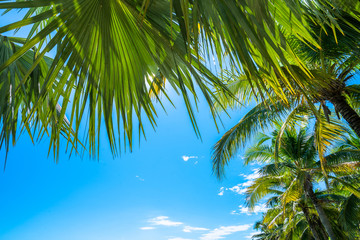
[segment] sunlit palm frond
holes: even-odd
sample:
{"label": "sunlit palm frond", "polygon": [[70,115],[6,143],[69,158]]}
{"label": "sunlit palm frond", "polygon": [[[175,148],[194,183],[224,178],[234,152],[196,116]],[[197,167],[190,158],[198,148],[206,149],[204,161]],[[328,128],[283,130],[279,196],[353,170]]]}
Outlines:
{"label": "sunlit palm frond", "polygon": [[254,207],[257,202],[264,197],[272,193],[274,193],[272,189],[281,189],[284,187],[282,183],[287,177],[281,176],[276,176],[266,175],[268,176],[264,176],[257,178],[251,186],[247,188],[247,201],[250,207]]}
{"label": "sunlit palm frond", "polygon": [[[286,36],[291,35],[316,47],[320,47],[309,26],[308,19],[323,19],[318,24],[342,30],[334,20],[338,13],[327,14],[333,8],[319,1],[313,1],[307,4],[285,0],[273,0],[219,1],[215,0],[201,1],[175,0],[169,1],[97,0],[87,1],[83,0],[27,1],[1,1],[0,9],[29,9],[23,20],[1,27],[0,32],[15,30],[32,24],[27,43],[0,67],[0,72],[31,48],[37,46],[37,56],[34,64],[25,75],[24,80],[37,65],[47,52],[56,49],[56,55],[40,93],[40,102],[44,101],[44,97],[49,88],[53,87],[55,79],[64,68],[63,74],[52,96],[55,102],[64,97],[65,104],[59,118],[64,118],[66,109],[70,109],[69,121],[78,136],[81,121],[87,121],[89,128],[88,140],[91,153],[95,153],[100,147],[96,144],[100,134],[99,126],[104,122],[112,151],[117,152],[116,146],[123,134],[132,148],[133,121],[139,120],[139,131],[143,132],[142,118],[146,118],[154,127],[156,115],[155,107],[148,93],[146,78],[160,71],[166,79],[171,87],[182,94],[195,130],[199,134],[194,115],[191,97],[197,100],[195,89],[199,89],[206,99],[215,118],[212,89],[227,91],[222,82],[201,64],[201,55],[215,55],[221,66],[224,59],[224,50],[228,55],[229,63],[246,74],[252,89],[258,92],[259,96],[264,99],[269,94],[268,89],[284,102],[288,103],[288,97],[285,91],[294,92],[295,88],[303,88],[305,82],[311,83],[315,81],[304,64],[289,46]],[[305,78],[292,68],[289,62],[296,63]],[[305,19],[303,15],[309,11],[309,6],[314,12]],[[292,75],[291,80],[286,77],[286,72]],[[58,92],[67,91],[62,96]],[[55,137],[59,130],[54,129]]]}
{"label": "sunlit palm frond", "polygon": [[[168,1],[156,1],[146,9],[145,19],[138,2],[132,1],[82,1],[58,0],[56,1],[30,1],[4,2],[0,3],[0,9],[9,8],[16,9],[29,8],[30,13],[24,19],[17,22],[0,28],[0,32],[4,32],[31,24],[42,23],[46,20],[43,27],[39,27],[31,33],[27,42],[0,67],[0,72],[32,47],[38,46],[38,52],[34,63],[26,74],[22,83],[27,83],[26,77],[35,68],[48,51],[56,50],[55,58],[45,77],[45,82],[39,94],[39,104],[44,101],[45,96],[50,88],[54,88],[51,98],[57,101],[62,97],[65,103],[60,117],[64,118],[66,109],[70,109],[69,122],[74,128],[77,137],[79,133],[80,124],[88,113],[88,137],[90,153],[97,153],[99,148],[97,144],[100,132],[99,125],[105,124],[109,142],[113,153],[117,153],[117,145],[122,135],[130,141],[128,145],[132,148],[133,121],[138,120],[142,132],[142,120],[145,115],[151,125],[155,126],[156,111],[152,100],[148,93],[148,88],[146,79],[160,71],[171,87],[179,91],[183,97],[195,130],[199,134],[193,111],[191,96],[197,101],[196,88],[204,95],[214,116],[211,88],[225,89],[223,84],[208,70],[200,62],[187,47],[181,35],[181,26],[171,23],[172,14],[169,13],[170,6]],[[55,85],[55,78],[62,72],[59,82]],[[32,11],[41,7],[43,11]],[[17,85],[16,90],[20,89],[22,85]]]}
{"label": "sunlit palm frond", "polygon": [[244,159],[244,164],[246,165],[252,162],[265,163],[269,160],[273,158],[273,149],[267,145],[265,144],[256,144],[256,145],[246,150],[245,156]]}
{"label": "sunlit palm frond", "polygon": [[234,70],[238,74],[235,74],[229,71],[224,71],[222,78],[232,95],[226,94],[222,91],[216,91],[215,94],[216,98],[220,101],[215,102],[215,106],[220,110],[223,108],[230,108],[234,109],[244,107],[249,104],[253,101],[259,99],[260,97],[256,89],[253,88],[250,81],[243,75],[240,75]]}
{"label": "sunlit palm frond", "polygon": [[277,120],[280,120],[282,115],[288,111],[289,107],[283,104],[281,100],[269,99],[265,101],[260,103],[252,109],[233,127],[223,135],[221,139],[217,142],[213,148],[213,154],[212,158],[213,162],[213,169],[217,177],[222,177],[224,173],[224,168],[232,157],[236,154],[237,150],[242,146],[258,132],[258,131],[263,130],[268,128],[271,123]]}
{"label": "sunlit palm frond", "polygon": [[315,132],[315,143],[317,150],[318,151],[321,164],[321,168],[326,176],[326,169],[325,171],[326,162],[325,155],[328,150],[328,149],[335,141],[340,139],[341,138],[341,134],[345,132],[346,130],[343,125],[339,122],[333,120],[329,122],[324,118],[326,117],[322,117],[316,120],[314,134]]}

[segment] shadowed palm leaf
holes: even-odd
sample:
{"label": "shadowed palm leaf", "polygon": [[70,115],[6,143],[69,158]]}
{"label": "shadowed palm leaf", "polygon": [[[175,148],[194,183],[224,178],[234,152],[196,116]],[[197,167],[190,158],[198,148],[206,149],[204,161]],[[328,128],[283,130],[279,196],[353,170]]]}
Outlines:
{"label": "shadowed palm leaf", "polygon": [[[24,53],[20,58],[5,69],[0,76],[0,123],[2,128],[0,134],[0,147],[4,144],[7,151],[11,142],[15,144],[19,134],[26,130],[32,141],[36,141],[36,138],[41,139],[44,134],[52,136],[50,140],[53,144],[58,145],[58,136],[54,135],[54,129],[60,129],[57,133],[67,137],[70,144],[73,148],[79,143],[74,139],[74,134],[69,121],[65,116],[61,116],[62,112],[62,108],[59,103],[54,101],[51,97],[55,87],[58,83],[58,77],[54,81],[54,88],[49,89],[42,102],[38,102],[41,88],[44,84],[46,75],[53,60],[45,56],[27,78],[30,80],[25,83],[20,83],[31,67],[36,57],[36,50],[32,49]],[[25,40],[20,38],[7,37],[0,35],[0,64],[4,62],[20,49]],[[56,113],[48,118],[52,110]],[[35,114],[30,113],[35,108]],[[21,85],[20,89],[15,88]]]}

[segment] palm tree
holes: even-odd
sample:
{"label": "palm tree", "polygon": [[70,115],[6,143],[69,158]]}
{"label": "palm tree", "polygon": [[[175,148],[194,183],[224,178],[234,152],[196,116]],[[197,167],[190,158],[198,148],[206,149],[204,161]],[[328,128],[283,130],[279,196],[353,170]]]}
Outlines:
{"label": "palm tree", "polygon": [[[319,86],[313,85],[308,87],[313,89],[313,99],[321,104],[326,109],[326,101],[330,102],[334,107],[336,114],[341,116],[345,119],[356,134],[360,137],[360,117],[350,105],[348,99],[352,95],[358,93],[358,86],[349,86],[348,83],[359,68],[360,64],[360,24],[359,19],[351,16],[346,12],[338,10],[343,17],[337,21],[342,28],[342,34],[338,34],[333,38],[326,35],[333,30],[327,26],[323,28],[309,22],[314,34],[318,37],[318,42],[322,49],[316,49],[310,44],[307,45],[295,39],[293,43],[294,50],[307,64],[309,68],[313,70],[315,78],[324,79],[325,84]],[[347,26],[350,23],[358,28],[357,32]]]}
{"label": "palm tree", "polygon": [[[232,99],[225,96],[220,92],[216,95],[224,107],[242,107],[241,103],[256,101],[260,102],[253,108],[233,127],[224,134],[214,147],[213,161],[215,174],[220,178],[223,173],[224,167],[240,147],[244,145],[248,140],[260,130],[273,127],[275,122],[284,120],[282,129],[303,117],[316,118],[316,126],[318,148],[320,155],[325,153],[328,141],[340,134],[341,127],[332,128],[339,123],[330,119],[331,109],[326,105],[326,101],[330,101],[335,108],[335,112],[340,114],[348,122],[354,133],[360,136],[360,118],[354,106],[359,103],[359,84],[348,85],[348,81],[352,79],[353,75],[358,69],[360,65],[359,51],[360,33],[351,31],[344,22],[339,20],[339,23],[342,27],[344,35],[339,34],[338,39],[330,36],[325,36],[324,32],[329,32],[332,28],[321,28],[317,25],[310,24],[314,33],[320,36],[318,41],[322,48],[318,50],[297,40],[290,40],[295,52],[303,59],[314,78],[318,79],[318,83],[305,86],[306,94],[300,89],[296,89],[296,93],[284,90],[289,97],[287,103],[278,97],[272,88],[268,87],[269,98],[262,98],[259,92],[254,91],[245,76],[239,71],[235,74],[231,72],[227,75],[228,81],[228,87],[236,98]],[[355,18],[350,17],[342,11],[341,15],[348,21],[359,27],[359,21]],[[292,80],[292,76],[288,71],[287,77]],[[313,104],[317,105],[320,110],[315,110]],[[292,69],[299,69],[295,64]],[[302,76],[300,69],[297,73]]]}
{"label": "palm tree", "polygon": [[[315,145],[316,136],[314,134],[308,135],[306,128],[302,128],[298,131],[293,128],[288,128],[284,132],[278,160],[274,159],[275,144],[279,131],[275,131],[272,136],[262,135],[257,144],[247,150],[245,154],[245,164],[254,161],[261,162],[267,164],[259,170],[260,175],[248,189],[248,202],[251,208],[261,199],[268,195],[275,195],[278,200],[280,208],[286,209],[288,204],[292,204],[296,203],[303,213],[308,223],[312,233],[315,239],[325,239],[316,218],[310,217],[308,202],[313,206],[320,221],[330,239],[344,239],[344,236],[338,236],[342,231],[335,231],[336,228],[341,228],[339,223],[329,218],[327,212],[337,210],[336,206],[329,202],[325,205],[323,199],[320,199],[319,194],[325,195],[320,191],[316,192],[314,188],[314,183],[319,184],[326,178],[323,174]],[[355,152],[354,151],[346,152],[344,149],[341,154],[347,153],[348,157],[337,158],[332,154],[326,157],[327,159],[326,171],[331,181],[331,185],[340,185],[350,193],[359,196],[358,185],[357,181],[359,172],[358,167],[359,151]],[[271,140],[270,144],[265,143]]]}
{"label": "palm tree", "polygon": [[[319,47],[315,40],[307,29],[307,24],[303,18],[310,6],[318,11],[314,16],[324,20],[321,24],[330,25],[337,29],[337,25],[323,14],[334,7],[315,1],[304,4],[286,0],[248,0],[244,1],[230,0],[225,1],[209,0],[140,1],[130,0],[112,1],[94,0],[81,0],[29,1],[1,1],[0,9],[29,9],[23,20],[1,27],[1,33],[33,24],[26,43],[4,63],[0,67],[0,73],[34,46],[38,46],[35,61],[24,77],[24,82],[28,81],[27,77],[38,64],[48,51],[56,48],[56,55],[47,75],[39,96],[39,103],[44,100],[44,96],[49,88],[58,87],[52,97],[56,103],[62,96],[66,104],[61,113],[62,119],[67,108],[71,108],[69,120],[77,137],[80,124],[85,112],[89,108],[89,143],[91,152],[96,152],[96,143],[102,118],[105,123],[112,151],[116,152],[117,135],[123,130],[124,137],[128,138],[131,147],[134,117],[140,121],[139,132],[143,131],[142,122],[142,112],[154,127],[156,112],[148,93],[148,82],[160,71],[171,86],[182,94],[195,129],[197,128],[190,101],[189,92],[197,99],[195,89],[197,85],[208,102],[214,116],[211,88],[226,90],[225,86],[200,63],[202,55],[200,44],[212,50],[221,63],[225,51],[228,55],[231,64],[243,69],[252,81],[253,88],[257,88],[264,97],[264,83],[276,90],[276,94],[286,102],[287,97],[279,86],[279,76],[290,90],[297,86],[301,87],[306,82],[311,83],[311,77],[300,79],[295,76],[293,82],[287,81],[282,66],[288,66],[288,71],[293,72],[287,56],[291,56],[294,61],[300,65],[303,72],[309,73],[290,47],[285,37],[293,32],[297,38]],[[359,7],[358,3],[352,3],[350,14],[354,14]],[[269,75],[269,79],[260,78],[260,73]],[[53,82],[62,73],[57,86]],[[53,109],[52,115],[57,115]]]}
{"label": "palm tree", "polygon": [[294,201],[282,206],[280,196],[275,196],[268,201],[270,208],[264,214],[262,220],[254,227],[260,229],[261,233],[253,236],[254,239],[317,239],[328,239],[327,235],[314,209],[308,204],[305,205],[302,201]]}
{"label": "palm tree", "polygon": [[282,225],[279,226],[270,230],[266,224],[264,224],[260,221],[258,222],[256,222],[254,227],[256,230],[260,230],[261,232],[252,236],[252,239],[261,240],[278,240],[282,234]]}
{"label": "palm tree", "polygon": [[[314,127],[314,132],[316,136],[316,148],[324,166],[325,162],[323,157],[333,140],[340,139],[343,134],[348,131],[341,122],[333,118],[327,118],[322,108],[316,117],[310,106],[302,94],[298,94],[290,96],[289,104],[285,104],[281,99],[275,96],[266,99],[257,104],[244,115],[237,124],[227,131],[214,146],[212,158],[213,162],[213,171],[218,178],[222,178],[225,173],[225,167],[240,148],[245,146],[249,141],[261,131],[265,131],[274,128],[280,129],[275,142],[275,148],[274,157],[278,159],[278,153],[282,143],[281,139],[285,130],[290,127],[303,124],[304,121],[309,121],[310,125]],[[239,89],[239,85],[243,90],[235,94],[240,100],[246,95],[247,99],[250,96],[246,94],[249,90],[249,86],[246,81],[240,79],[229,86],[230,90],[234,89]],[[228,105],[237,107],[238,101],[228,101]],[[256,98],[256,94],[250,97]]]}

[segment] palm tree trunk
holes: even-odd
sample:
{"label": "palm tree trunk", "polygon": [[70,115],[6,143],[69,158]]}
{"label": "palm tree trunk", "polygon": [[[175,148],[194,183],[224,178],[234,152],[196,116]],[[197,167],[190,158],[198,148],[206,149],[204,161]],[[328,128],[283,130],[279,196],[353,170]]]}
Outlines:
{"label": "palm tree trunk", "polygon": [[337,95],[339,96],[335,96],[328,100],[334,105],[336,111],[340,113],[344,119],[348,122],[349,125],[360,138],[360,117],[357,113],[348,103],[343,95]]}
{"label": "palm tree trunk", "polygon": [[315,221],[315,225],[319,227],[318,228],[319,236],[322,236],[322,239],[325,240],[329,240],[329,238],[324,228],[324,227],[321,222],[318,216],[316,216]]}
{"label": "palm tree trunk", "polygon": [[315,239],[316,240],[322,240],[319,236],[315,226],[315,224],[312,220],[309,214],[309,212],[307,208],[305,207],[307,206],[301,206],[301,208],[309,225],[310,228],[313,236]]}
{"label": "palm tree trunk", "polygon": [[335,240],[337,239],[332,229],[332,227],[329,220],[326,215],[320,203],[313,190],[313,185],[311,181],[311,178],[309,173],[306,173],[306,178],[304,184],[304,189],[306,194],[309,198],[313,204],[319,216],[320,220],[324,227],[327,233],[331,240]]}

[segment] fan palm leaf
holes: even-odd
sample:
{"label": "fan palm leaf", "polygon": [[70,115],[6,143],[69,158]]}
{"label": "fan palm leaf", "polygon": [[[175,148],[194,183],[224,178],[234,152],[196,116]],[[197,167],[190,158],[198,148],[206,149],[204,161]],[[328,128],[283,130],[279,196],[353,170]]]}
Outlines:
{"label": "fan palm leaf", "polygon": [[[253,90],[258,89],[260,96],[264,98],[267,88],[272,88],[275,94],[286,103],[287,97],[280,85],[279,78],[288,90],[293,92],[295,87],[302,89],[304,82],[313,82],[312,76],[287,42],[286,36],[292,33],[297,38],[319,47],[317,42],[308,30],[308,24],[302,16],[307,12],[308,5],[287,0],[225,1],[210,0],[204,1],[197,0],[191,1],[186,0],[158,1],[113,0],[109,1],[97,0],[87,1],[83,0],[25,1],[1,1],[0,9],[29,9],[24,19],[0,28],[0,33],[21,28],[28,25],[33,25],[25,45],[0,66],[0,73],[31,48],[37,46],[37,56],[32,66],[26,74],[17,89],[27,81],[27,77],[38,64],[46,53],[56,48],[56,55],[47,75],[45,83],[40,92],[39,102],[44,101],[44,95],[54,84],[54,80],[64,68],[57,90],[51,96],[56,102],[60,97],[59,92],[66,91],[65,98],[66,102],[71,99],[72,104],[63,106],[62,119],[67,108],[71,108],[69,120],[77,136],[84,111],[88,111],[89,139],[90,152],[97,152],[96,143],[99,136],[99,126],[104,122],[112,151],[116,152],[116,145],[122,133],[132,147],[133,120],[140,120],[139,131],[143,131],[142,116],[146,116],[151,125],[155,126],[156,110],[147,91],[146,79],[155,75],[159,69],[171,86],[182,94],[194,128],[198,132],[190,97],[197,99],[196,86],[200,90],[209,104],[214,117],[211,88],[226,90],[222,83],[199,62],[202,54],[200,44],[209,48],[204,47],[206,52],[212,51],[222,65],[223,51],[229,54],[230,63],[245,72],[249,79]],[[332,8],[318,0],[311,3],[318,11],[310,17],[324,19],[319,24],[330,25],[338,30],[338,25],[323,13]],[[288,55],[296,63],[307,78],[300,78],[293,70],[288,61]],[[282,65],[293,75],[293,79],[287,80]],[[268,78],[260,78],[260,73],[267,74]],[[351,13],[358,9],[357,4]]]}
{"label": "fan palm leaf", "polygon": [[[4,32],[31,24],[47,21],[44,27],[37,32],[33,29],[26,43],[6,61],[0,68],[0,72],[32,47],[39,45],[37,56],[34,63],[24,77],[20,84],[15,87],[17,91],[28,81],[27,77],[49,50],[57,48],[56,54],[47,74],[39,96],[39,104],[44,100],[44,96],[50,88],[56,88],[51,97],[56,101],[63,96],[65,103],[72,102],[64,107],[60,118],[64,118],[66,108],[72,109],[69,120],[77,136],[85,111],[89,112],[88,125],[89,135],[89,149],[92,154],[98,152],[99,146],[95,147],[100,130],[99,125],[104,122],[112,151],[116,153],[121,134],[128,138],[130,149],[132,146],[133,120],[138,119],[140,123],[140,131],[142,131],[142,116],[146,116],[151,125],[155,126],[156,110],[148,91],[147,79],[159,71],[170,83],[177,90],[182,94],[195,130],[199,134],[194,116],[189,93],[197,100],[195,90],[196,86],[212,106],[210,88],[215,87],[224,89],[223,84],[202,65],[185,46],[178,25],[171,26],[169,13],[158,12],[169,6],[167,1],[157,2],[148,7],[146,13],[146,18],[140,18],[141,12],[136,2],[130,1],[65,1],[24,1],[0,3],[0,8],[30,8],[30,13],[24,19],[12,24],[0,28],[0,32]],[[53,81],[62,73],[58,85]],[[39,13],[33,10],[39,8],[43,9]],[[47,44],[43,43],[47,39],[51,39]],[[65,96],[59,94],[65,91]]]}
{"label": "fan palm leaf", "polygon": [[[68,142],[71,146],[73,150],[79,143],[75,137],[69,121],[65,116],[61,116],[63,111],[60,101],[56,102],[50,97],[54,89],[50,89],[44,97],[45,101],[38,103],[38,98],[40,94],[40,90],[44,83],[46,74],[52,63],[52,59],[45,57],[41,60],[36,68],[28,75],[29,81],[25,84],[17,91],[16,88],[20,83],[31,67],[36,57],[36,50],[32,49],[22,54],[24,55],[5,69],[0,76],[0,119],[1,123],[0,142],[0,147],[4,144],[7,151],[11,141],[14,146],[17,139],[22,132],[26,131],[34,143],[37,137],[41,139],[44,134],[52,135],[53,129],[59,129],[58,134],[68,137]],[[0,64],[4,62],[20,49],[22,44],[26,41],[26,39],[7,37],[0,35]],[[47,116],[53,107],[55,114],[50,118]],[[56,139],[59,137],[53,137],[49,140],[57,145]],[[35,114],[29,114],[34,107],[36,109]],[[55,85],[58,84],[58,77],[55,81]],[[62,101],[63,105],[67,103]]]}

